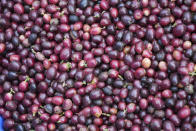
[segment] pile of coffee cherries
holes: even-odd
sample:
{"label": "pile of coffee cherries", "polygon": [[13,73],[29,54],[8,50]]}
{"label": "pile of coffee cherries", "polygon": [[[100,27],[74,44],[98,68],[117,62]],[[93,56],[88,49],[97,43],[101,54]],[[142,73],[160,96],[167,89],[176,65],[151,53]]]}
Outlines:
{"label": "pile of coffee cherries", "polygon": [[196,131],[196,0],[0,0],[0,114],[4,119],[3,127],[7,131]]}

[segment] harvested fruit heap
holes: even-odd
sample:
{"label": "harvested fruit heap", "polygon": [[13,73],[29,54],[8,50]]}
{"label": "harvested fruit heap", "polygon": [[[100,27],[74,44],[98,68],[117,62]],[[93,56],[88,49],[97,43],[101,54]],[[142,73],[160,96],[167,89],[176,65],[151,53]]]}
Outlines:
{"label": "harvested fruit heap", "polygon": [[162,130],[167,131],[192,131],[196,130],[196,17],[196,1],[192,0],[0,0],[0,114],[5,119],[4,124],[5,129],[11,131],[23,131],[27,130],[44,131],[88,131],[158,131]]}

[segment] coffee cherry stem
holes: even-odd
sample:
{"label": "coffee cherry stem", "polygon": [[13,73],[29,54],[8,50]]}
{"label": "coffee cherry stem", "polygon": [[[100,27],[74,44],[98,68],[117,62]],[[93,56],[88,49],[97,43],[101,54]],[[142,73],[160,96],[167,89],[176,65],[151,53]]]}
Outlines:
{"label": "coffee cherry stem", "polygon": [[176,21],[172,26],[173,27],[175,27],[177,25]]}
{"label": "coffee cherry stem", "polygon": [[99,17],[98,15],[96,15],[92,17],[96,18],[100,18]]}
{"label": "coffee cherry stem", "polygon": [[38,111],[39,112],[37,112],[40,117],[42,115],[42,113]]}
{"label": "coffee cherry stem", "polygon": [[83,81],[82,84],[85,85],[88,83],[85,81]]}
{"label": "coffee cherry stem", "polygon": [[12,94],[15,94],[15,91],[11,88],[10,87],[10,92],[8,93]]}
{"label": "coffee cherry stem", "polygon": [[126,88],[128,88],[126,87],[130,84],[126,83],[125,83],[123,87]]}
{"label": "coffee cherry stem", "polygon": [[125,115],[127,113],[127,109],[126,108],[123,112]]}
{"label": "coffee cherry stem", "polygon": [[27,82],[31,79],[30,78],[29,76],[26,76],[25,82]]}
{"label": "coffee cherry stem", "polygon": [[190,72],[189,75],[192,76],[196,76],[196,72],[194,71],[192,72]]}
{"label": "coffee cherry stem", "polygon": [[110,131],[106,128],[104,128],[103,131]]}
{"label": "coffee cherry stem", "polygon": [[36,54],[36,52],[32,47],[31,49],[32,53],[35,54]]}
{"label": "coffee cherry stem", "polygon": [[33,113],[33,116],[37,115],[35,114],[37,113]]}
{"label": "coffee cherry stem", "polygon": [[107,11],[102,11],[101,14],[105,13]]}
{"label": "coffee cherry stem", "polygon": [[62,86],[64,87],[67,86],[67,85],[64,81]]}
{"label": "coffee cherry stem", "polygon": [[24,27],[25,31],[26,30],[30,28],[27,26]]}
{"label": "coffee cherry stem", "polygon": [[64,60],[61,60],[60,64],[64,63]]}
{"label": "coffee cherry stem", "polygon": [[62,116],[66,113],[63,112],[59,115]]}
{"label": "coffee cherry stem", "polygon": [[72,68],[72,66],[70,62],[67,62],[66,64],[68,68],[68,70]]}
{"label": "coffee cherry stem", "polygon": [[122,80],[124,80],[124,78],[120,75],[117,76]]}
{"label": "coffee cherry stem", "polygon": [[68,39],[66,38],[68,37],[64,36],[64,40]]}
{"label": "coffee cherry stem", "polygon": [[102,113],[103,116],[108,116],[108,117],[112,115],[106,113]]}
{"label": "coffee cherry stem", "polygon": [[31,7],[30,10],[34,10],[34,7]]}

